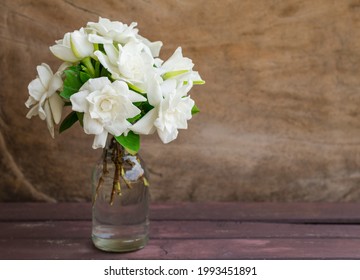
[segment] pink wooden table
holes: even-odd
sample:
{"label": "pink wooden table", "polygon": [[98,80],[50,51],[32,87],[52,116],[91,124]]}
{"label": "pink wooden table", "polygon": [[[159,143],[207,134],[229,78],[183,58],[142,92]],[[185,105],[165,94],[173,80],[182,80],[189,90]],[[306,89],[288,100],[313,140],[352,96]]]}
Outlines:
{"label": "pink wooden table", "polygon": [[144,249],[129,253],[105,253],[94,248],[90,240],[91,228],[91,203],[62,203],[56,204],[34,203],[0,203],[0,259],[360,259],[360,204],[328,203],[226,203],[212,202],[210,203],[175,203],[151,205],[151,226],[150,241]]}

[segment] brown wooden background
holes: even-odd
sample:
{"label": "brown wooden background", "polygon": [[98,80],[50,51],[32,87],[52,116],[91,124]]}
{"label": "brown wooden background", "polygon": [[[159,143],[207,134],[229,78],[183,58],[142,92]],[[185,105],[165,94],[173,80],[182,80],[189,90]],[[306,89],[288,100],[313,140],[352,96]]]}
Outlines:
{"label": "brown wooden background", "polygon": [[27,85],[36,75],[35,66],[46,61],[56,70],[60,62],[47,49],[66,32],[77,29],[100,16],[128,23],[136,21],[142,35],[152,40],[160,40],[165,43],[161,55],[165,60],[178,45],[182,45],[184,55],[192,58],[207,85],[194,88],[192,95],[203,112],[191,120],[188,131],[181,131],[179,138],[171,144],[163,145],[156,136],[143,139],[141,152],[151,172],[151,191],[153,200],[164,201],[173,200],[308,201],[360,201],[360,1],[314,0],[287,1],[249,0],[224,0],[220,1],[198,0],[121,0],[116,1],[80,0],[27,1],[23,0],[0,0],[0,201],[14,200],[79,201],[88,200],[90,194],[89,181],[91,169],[100,152],[91,150],[92,136],[85,136],[78,126],[52,140],[44,122],[37,119],[27,120],[24,103],[28,96]]}

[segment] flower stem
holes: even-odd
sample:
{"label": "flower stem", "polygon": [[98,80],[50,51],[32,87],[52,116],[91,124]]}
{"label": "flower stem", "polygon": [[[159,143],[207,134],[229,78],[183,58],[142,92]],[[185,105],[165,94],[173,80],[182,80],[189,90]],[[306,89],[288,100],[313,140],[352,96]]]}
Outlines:
{"label": "flower stem", "polygon": [[87,57],[83,59],[82,62],[85,65],[88,70],[90,75],[94,78],[96,73],[91,61],[91,57]]}
{"label": "flower stem", "polygon": [[115,194],[121,196],[121,186],[120,181],[122,165],[122,153],[120,147],[118,143],[115,143],[114,147],[113,148],[112,160],[115,166],[114,176],[113,183],[112,191],[110,201],[110,205],[113,205],[115,196]]}
{"label": "flower stem", "polygon": [[104,176],[106,176],[109,172],[107,166],[107,156],[108,150],[107,147],[104,151],[103,156],[103,169],[102,174],[99,179],[96,189],[94,198],[92,202],[93,204],[94,205],[96,201],[99,191],[104,181],[103,175]]}
{"label": "flower stem", "polygon": [[[113,138],[110,143],[108,147],[104,149],[103,156],[102,173],[98,181],[95,192],[95,195],[93,199],[93,206],[95,203],[101,188],[105,182],[106,176],[109,174],[107,158],[111,148],[111,160],[115,169],[114,171],[112,188],[111,191],[109,204],[113,206],[116,195],[121,197],[122,193],[121,183],[124,183],[128,189],[133,189],[132,182],[127,179],[125,169],[129,167],[132,168],[134,167],[135,163],[128,159],[124,160],[124,156],[122,146]],[[149,184],[143,173],[143,175],[140,178],[145,186],[149,186]],[[139,163],[141,161],[136,155],[136,159]]]}

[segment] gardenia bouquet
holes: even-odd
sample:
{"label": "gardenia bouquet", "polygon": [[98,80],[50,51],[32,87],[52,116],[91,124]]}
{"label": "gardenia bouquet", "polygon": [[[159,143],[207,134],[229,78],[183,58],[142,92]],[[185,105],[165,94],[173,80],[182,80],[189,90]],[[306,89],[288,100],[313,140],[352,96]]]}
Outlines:
{"label": "gardenia bouquet", "polygon": [[188,94],[193,85],[205,83],[197,72],[192,70],[194,65],[189,58],[183,57],[181,47],[177,48],[171,57],[165,62],[158,58],[162,42],[151,42],[138,34],[135,22],[129,25],[99,17],[98,23],[90,22],[83,28],[64,35],[63,39],[57,41],[50,49],[55,56],[63,61],[58,70],[54,73],[48,65],[43,63],[37,67],[38,76],[28,85],[29,97],[25,104],[30,110],[27,115],[27,119],[37,115],[46,122],[50,133],[54,139],[54,126],[60,122],[64,106],[72,106],[72,112],[64,118],[59,128],[60,133],[79,121],[85,133],[95,135],[92,148],[104,148],[108,134],[113,135],[117,141],[131,153],[136,153],[140,147],[140,134],[151,134],[156,131],[163,142],[168,143],[177,138],[178,129],[186,129],[188,120],[199,111],[194,102]]}

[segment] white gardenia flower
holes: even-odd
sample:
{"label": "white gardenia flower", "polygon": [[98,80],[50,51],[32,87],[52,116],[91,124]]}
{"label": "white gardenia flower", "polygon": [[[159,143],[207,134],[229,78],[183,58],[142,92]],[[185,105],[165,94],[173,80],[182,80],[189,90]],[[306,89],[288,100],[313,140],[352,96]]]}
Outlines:
{"label": "white gardenia flower", "polygon": [[29,97],[25,104],[27,108],[31,108],[26,117],[30,119],[34,116],[38,115],[42,120],[46,120],[47,126],[50,133],[54,139],[54,124],[58,124],[61,120],[61,116],[64,103],[62,99],[56,92],[62,88],[63,83],[61,75],[66,67],[69,65],[65,63],[61,65],[58,71],[54,75],[49,65],[43,63],[37,67],[37,78],[30,82],[28,87],[29,93]]}
{"label": "white gardenia flower", "polygon": [[170,79],[174,79],[180,84],[190,80],[194,83],[198,83],[202,84],[204,82],[197,71],[193,71],[192,69],[194,65],[191,59],[187,58],[188,57],[183,57],[182,52],[182,48],[178,47],[170,58],[161,65],[157,70],[158,72],[165,80]]}
{"label": "white gardenia flower", "polygon": [[190,97],[191,96],[186,96],[187,92],[190,90],[192,85],[187,85],[181,87],[166,95],[164,99],[159,106],[158,117],[155,121],[154,124],[157,129],[158,134],[160,138],[165,144],[170,142],[176,139],[178,134],[178,129],[187,129],[187,121],[191,119],[192,117],[191,111],[195,103]]}
{"label": "white gardenia flower", "polygon": [[108,133],[117,136],[127,132],[131,124],[126,119],[134,117],[141,112],[132,102],[137,102],[146,101],[146,98],[128,89],[128,87],[126,83],[122,81],[116,81],[112,83],[107,77],[99,77],[101,78],[90,79],[81,87],[77,93],[73,94],[70,98],[72,105],[72,110],[75,111],[84,113],[83,123],[85,133],[90,134],[94,134],[95,138],[92,146],[94,149],[99,148],[104,148],[105,146]]}
{"label": "white gardenia flower", "polygon": [[192,117],[191,111],[195,103],[187,94],[192,87],[192,82],[190,81],[185,85],[177,85],[176,80],[167,80],[157,87],[154,83],[153,91],[149,92],[149,102],[154,108],[148,112],[145,116],[135,123],[130,129],[135,132],[141,134],[152,134],[156,129],[160,138],[165,144],[177,139],[178,129],[187,129],[187,121],[191,119]]}
{"label": "white gardenia flower", "polygon": [[69,32],[65,34],[63,39],[56,41],[56,45],[50,46],[50,50],[55,56],[64,61],[71,62],[76,62],[80,61],[85,58],[93,55],[94,47],[92,43],[88,39],[88,35],[82,27],[80,30],[76,30],[73,32]]}
{"label": "white gardenia flower", "polygon": [[178,47],[170,58],[161,65],[160,70],[163,73],[176,71],[183,70],[188,70],[186,71],[192,70],[192,69],[194,65],[191,59],[182,56],[182,48]]}
{"label": "white gardenia flower", "polygon": [[163,46],[163,43],[160,41],[158,41],[152,42],[138,34],[136,35],[136,39],[137,39],[144,44],[149,48],[153,57],[158,57],[162,46]]}
{"label": "white gardenia flower", "polygon": [[131,40],[135,39],[139,29],[136,29],[137,23],[133,22],[129,26],[118,21],[111,21],[108,19],[100,17],[98,23],[90,22],[87,25],[87,30],[89,30],[89,38],[90,42],[94,43],[105,44],[112,44],[114,41],[118,43],[125,44]]}
{"label": "white gardenia flower", "polygon": [[154,59],[149,52],[145,49],[145,45],[141,43],[130,42],[123,46],[119,44],[117,49],[113,44],[105,44],[104,47],[106,54],[100,51],[95,51],[94,54],[99,60],[102,65],[111,73],[113,79],[122,80],[131,83],[145,91],[147,78],[146,76],[149,71],[154,71],[153,69]]}
{"label": "white gardenia flower", "polygon": [[114,42],[119,43],[123,45],[131,41],[136,42],[141,42],[148,48],[151,53],[153,57],[158,57],[160,50],[163,45],[161,41],[151,42],[147,39],[139,35],[136,22],[131,23],[129,26],[118,21],[111,21],[108,19],[100,17],[98,23],[90,22],[88,23],[86,28],[89,33],[88,37],[90,42],[100,44],[113,44]]}

